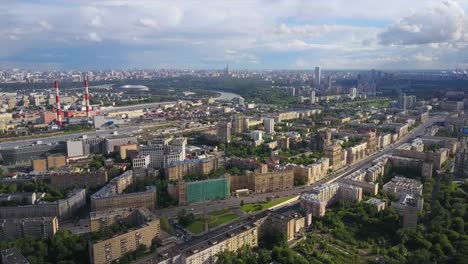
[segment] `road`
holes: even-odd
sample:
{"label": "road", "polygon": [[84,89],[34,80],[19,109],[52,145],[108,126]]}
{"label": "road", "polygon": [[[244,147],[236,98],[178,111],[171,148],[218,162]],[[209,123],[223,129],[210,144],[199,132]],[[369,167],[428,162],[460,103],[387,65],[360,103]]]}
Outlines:
{"label": "road", "polygon": [[124,111],[130,111],[143,109],[157,107],[165,105],[172,105],[176,103],[176,101],[168,101],[164,102],[159,102],[143,104],[139,104],[126,106],[119,106],[110,108],[106,108],[98,110],[96,111],[103,113],[117,112]]}
{"label": "road", "polygon": [[111,129],[105,130],[100,130],[88,132],[84,132],[73,134],[67,134],[48,137],[31,139],[18,140],[14,141],[2,142],[0,144],[0,149],[9,148],[27,146],[35,143],[40,141],[45,144],[58,142],[83,137],[81,136],[86,135],[89,137],[93,137],[109,135],[116,131],[120,134],[128,134],[140,132],[140,128],[136,127],[130,127],[128,128]]}
{"label": "road", "polygon": [[189,205],[155,210],[155,215],[164,216],[170,218],[176,217],[177,213],[181,210],[184,209],[190,212],[194,212],[199,213],[228,208],[238,208],[242,199],[246,203],[251,203],[261,201],[265,201],[267,197],[279,197],[299,195],[304,192],[308,192],[319,185],[328,182],[332,182],[337,180],[342,177],[360,169],[369,167],[371,161],[381,156],[392,153],[394,149],[411,140],[419,136],[424,135],[425,130],[436,122],[442,121],[445,117],[441,116],[436,116],[431,118],[425,123],[419,126],[411,131],[396,142],[389,146],[353,164],[332,173],[325,178],[311,185],[299,187],[290,190],[278,192],[257,194],[246,197],[233,197],[223,200],[202,202]]}
{"label": "road", "polygon": [[[102,137],[109,136],[116,132],[120,135],[129,134],[134,134],[142,132],[145,129],[153,127],[161,123],[152,123],[148,124],[144,124],[131,127],[118,128],[114,129],[109,129],[86,132],[77,133],[73,134],[66,134],[47,137],[21,140],[12,141],[0,142],[0,149],[4,149],[9,148],[26,146],[34,144],[39,141],[40,141],[44,144],[54,143],[79,138],[85,135],[91,138],[98,137],[98,136]],[[172,135],[177,134],[188,133],[194,131],[200,130],[204,130],[215,127],[212,125],[204,125],[200,127],[185,128],[187,129],[173,128],[173,130],[168,127],[166,132],[165,130],[152,133],[151,135],[155,137],[160,136]]]}

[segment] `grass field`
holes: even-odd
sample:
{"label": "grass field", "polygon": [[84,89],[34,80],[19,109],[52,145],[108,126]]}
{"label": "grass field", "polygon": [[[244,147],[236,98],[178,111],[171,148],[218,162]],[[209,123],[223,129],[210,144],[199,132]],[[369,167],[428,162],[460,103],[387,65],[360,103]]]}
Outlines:
{"label": "grass field", "polygon": [[[220,209],[222,210],[218,210],[210,212],[206,215],[211,219],[208,222],[208,224],[209,228],[213,228],[218,226],[238,219],[239,217],[238,215],[233,213],[228,209]],[[189,225],[187,228],[191,233],[195,234],[199,234],[203,232],[205,227],[205,224],[202,218],[202,215],[199,215],[196,221]]]}
{"label": "grass field", "polygon": [[288,197],[283,197],[275,199],[270,200],[272,201],[267,202],[263,202],[251,203],[242,205],[240,209],[245,212],[249,213],[250,212],[256,212],[268,209],[274,206],[284,202],[290,199],[295,196],[286,196]]}

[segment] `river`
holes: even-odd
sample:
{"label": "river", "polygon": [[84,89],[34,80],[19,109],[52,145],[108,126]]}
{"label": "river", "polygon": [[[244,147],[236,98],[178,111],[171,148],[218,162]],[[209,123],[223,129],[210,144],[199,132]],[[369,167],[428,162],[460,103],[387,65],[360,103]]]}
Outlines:
{"label": "river", "polygon": [[240,97],[242,97],[238,94],[237,94],[229,92],[217,91],[213,91],[220,94],[220,96],[215,99],[218,101],[229,101],[235,98]]}

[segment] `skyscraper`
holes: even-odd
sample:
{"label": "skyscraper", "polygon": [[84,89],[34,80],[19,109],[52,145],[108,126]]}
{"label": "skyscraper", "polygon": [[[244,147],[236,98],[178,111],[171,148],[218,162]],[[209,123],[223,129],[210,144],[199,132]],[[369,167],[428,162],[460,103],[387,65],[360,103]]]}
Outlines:
{"label": "skyscraper", "polygon": [[315,88],[319,88],[321,83],[320,81],[321,79],[321,70],[319,66],[315,67],[314,84]]}
{"label": "skyscraper", "polygon": [[245,122],[245,117],[242,115],[238,114],[233,117],[232,126],[232,133],[235,134],[240,134],[244,132]]}
{"label": "skyscraper", "polygon": [[311,92],[310,99],[310,103],[313,104],[315,103],[316,99],[316,97],[315,90],[312,90]]}
{"label": "skyscraper", "polygon": [[264,131],[269,134],[271,134],[275,132],[274,129],[274,119],[272,118],[265,118],[264,121]]}
{"label": "skyscraper", "polygon": [[230,143],[231,141],[231,133],[232,127],[231,122],[219,122],[217,125],[217,136],[219,141],[225,143]]}
{"label": "skyscraper", "polygon": [[354,99],[357,95],[357,88],[355,87],[354,87],[350,88],[350,90],[349,95],[351,99]]}

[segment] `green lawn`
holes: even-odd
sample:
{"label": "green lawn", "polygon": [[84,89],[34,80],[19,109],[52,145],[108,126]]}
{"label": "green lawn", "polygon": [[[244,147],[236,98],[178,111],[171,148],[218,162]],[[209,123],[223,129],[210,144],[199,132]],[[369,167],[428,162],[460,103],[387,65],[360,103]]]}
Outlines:
{"label": "green lawn", "polygon": [[226,223],[233,221],[239,218],[240,217],[236,214],[232,213],[228,213],[228,214],[221,215],[215,218],[209,222],[209,226],[212,228],[220,225]]}
{"label": "green lawn", "polygon": [[228,209],[219,209],[221,210],[217,210],[209,212],[209,215],[215,216],[219,216],[225,214],[230,213],[230,210]]}
{"label": "green lawn", "polygon": [[[233,213],[228,209],[223,209],[214,211],[208,213],[208,217],[210,217],[208,224],[210,228],[213,228],[218,226],[238,219],[239,217],[238,215]],[[196,234],[202,233],[204,231],[205,225],[201,215],[198,215],[196,221],[189,225],[186,229],[190,231],[191,233]]]}
{"label": "green lawn", "polygon": [[187,227],[185,228],[188,230],[192,233],[194,234],[198,234],[203,232],[204,230],[204,223],[202,221],[198,220],[194,222]]}
{"label": "green lawn", "polygon": [[286,201],[290,199],[295,196],[286,196],[288,197],[283,197],[275,199],[270,200],[272,201],[266,202],[259,202],[255,203],[245,204],[240,208],[241,210],[248,213],[251,212],[256,212],[265,210],[270,208],[276,205]]}

